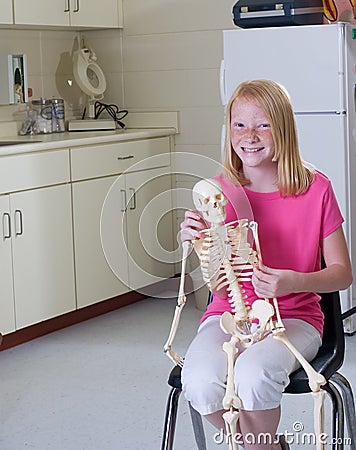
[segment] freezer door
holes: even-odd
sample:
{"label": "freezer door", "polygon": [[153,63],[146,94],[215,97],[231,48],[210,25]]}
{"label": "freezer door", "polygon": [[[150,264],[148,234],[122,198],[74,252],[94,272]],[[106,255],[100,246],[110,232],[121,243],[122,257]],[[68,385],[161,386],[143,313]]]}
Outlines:
{"label": "freezer door", "polygon": [[230,97],[234,90],[241,81],[252,79],[270,79],[278,82],[285,86],[290,94],[295,111],[340,111],[345,109],[343,87],[344,72],[343,68],[344,62],[345,41],[344,37],[345,25],[339,23],[331,25],[320,25],[234,30],[227,30],[223,32],[224,49],[224,78],[221,82],[222,88],[225,92],[225,103]]}

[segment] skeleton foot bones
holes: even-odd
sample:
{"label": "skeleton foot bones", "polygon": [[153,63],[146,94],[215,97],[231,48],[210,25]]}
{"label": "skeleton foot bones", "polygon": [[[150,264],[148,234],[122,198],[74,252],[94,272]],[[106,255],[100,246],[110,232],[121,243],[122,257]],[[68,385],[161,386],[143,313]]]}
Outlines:
{"label": "skeleton foot bones", "polygon": [[[243,219],[230,223],[223,224],[226,217],[225,208],[227,201],[217,180],[201,180],[193,187],[193,200],[196,208],[202,215],[205,221],[210,223],[210,228],[204,230],[204,238],[192,242],[199,257],[203,278],[210,290],[217,291],[225,287],[232,312],[226,312],[221,316],[220,325],[223,331],[231,336],[231,340],[224,343],[223,350],[227,356],[227,370],[226,391],[223,401],[223,408],[227,411],[223,416],[228,437],[235,436],[237,423],[241,401],[237,395],[234,383],[234,364],[238,352],[236,344],[247,347],[264,338],[267,334],[280,341],[291,351],[308,375],[310,388],[313,394],[314,404],[315,433],[317,438],[324,432],[323,415],[323,405],[324,393],[320,387],[327,382],[322,375],[317,373],[285,336],[283,323],[280,317],[277,299],[259,299],[254,301],[250,308],[246,303],[246,297],[240,283],[251,280],[253,269],[262,260],[258,236],[258,226],[256,222]],[[164,348],[167,355],[176,365],[183,366],[183,359],[171,349],[177,331],[181,313],[186,301],[184,286],[187,259],[191,243],[186,240],[183,245],[182,267],[178,298],[170,333]],[[252,248],[248,241],[248,230],[251,230],[256,251]],[[237,446],[230,437],[229,444],[230,450],[235,450]],[[323,449],[322,440],[316,438],[318,450]]]}

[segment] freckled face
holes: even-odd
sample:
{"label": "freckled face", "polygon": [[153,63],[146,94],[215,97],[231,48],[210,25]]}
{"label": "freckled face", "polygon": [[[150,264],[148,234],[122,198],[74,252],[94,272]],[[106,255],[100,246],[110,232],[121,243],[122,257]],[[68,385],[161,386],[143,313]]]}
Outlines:
{"label": "freckled face", "polygon": [[251,100],[243,99],[236,99],[233,103],[231,109],[231,142],[234,150],[241,160],[245,168],[250,167],[271,166],[276,164],[271,160],[274,156],[275,150],[270,123],[262,107],[257,103]]}

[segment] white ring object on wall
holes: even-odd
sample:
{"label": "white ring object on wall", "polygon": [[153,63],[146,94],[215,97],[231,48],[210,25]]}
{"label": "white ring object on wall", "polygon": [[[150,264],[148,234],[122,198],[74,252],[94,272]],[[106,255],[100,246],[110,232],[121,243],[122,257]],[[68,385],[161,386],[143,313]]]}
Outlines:
{"label": "white ring object on wall", "polygon": [[106,81],[105,76],[101,68],[91,58],[89,49],[83,48],[74,52],[73,57],[73,72],[76,83],[85,94],[91,97],[101,97],[106,89]]}

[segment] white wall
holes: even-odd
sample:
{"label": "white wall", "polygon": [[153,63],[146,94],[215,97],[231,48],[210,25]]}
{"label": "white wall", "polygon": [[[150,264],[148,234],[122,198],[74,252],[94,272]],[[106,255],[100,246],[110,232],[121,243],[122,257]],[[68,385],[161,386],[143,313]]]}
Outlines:
{"label": "white wall", "polygon": [[[124,0],[123,59],[124,103],[127,110],[171,110],[179,112],[180,134],[175,137],[176,152],[197,153],[220,161],[221,128],[223,121],[223,108],[221,104],[219,90],[219,70],[222,57],[222,30],[234,27],[232,20],[232,10],[235,0]],[[176,164],[176,187],[177,205],[187,206],[187,202],[191,201],[191,188],[196,179],[188,175],[199,172],[208,177],[215,174],[217,168],[206,160],[196,165],[192,164],[194,158],[186,156]],[[182,221],[183,209],[177,209],[177,221]]]}
{"label": "white wall", "polygon": [[[69,86],[68,79],[73,79],[72,70],[71,54],[76,34],[74,31],[49,31],[27,30],[16,30],[0,29],[0,54],[10,54],[23,53],[27,55],[28,67],[28,84],[33,90],[33,99],[57,97],[56,98],[65,98],[67,112],[76,111],[80,108],[82,100],[80,91],[76,85]],[[24,105],[7,107],[1,106],[0,111],[0,121],[15,120],[21,120],[21,116],[18,111],[25,109]]]}
{"label": "white wall", "polygon": [[201,153],[219,159],[221,129],[223,114],[219,93],[219,68],[222,57],[222,29],[233,28],[231,9],[236,1],[230,0],[124,0],[123,60],[124,74],[124,106],[129,109],[166,110],[179,110],[181,132],[176,138],[176,150]]}

